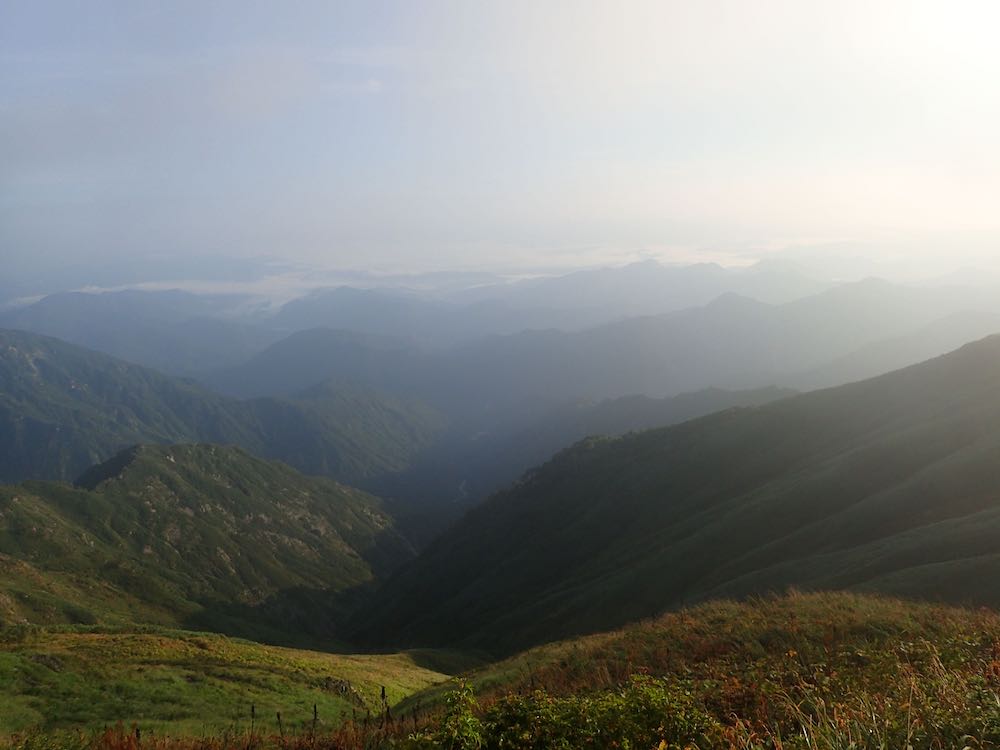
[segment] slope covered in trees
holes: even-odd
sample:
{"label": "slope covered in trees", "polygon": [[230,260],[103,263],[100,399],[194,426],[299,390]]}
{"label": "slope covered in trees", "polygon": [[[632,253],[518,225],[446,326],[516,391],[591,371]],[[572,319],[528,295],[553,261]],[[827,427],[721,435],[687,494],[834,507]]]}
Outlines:
{"label": "slope covered in trees", "polygon": [[86,472],[75,486],[50,481],[0,487],[0,623],[64,623],[147,622],[196,627],[277,639],[334,636],[334,622],[348,592],[369,583],[413,554],[376,498],[326,479],[304,477],[283,464],[259,460],[236,448],[209,445],[137,446]]}

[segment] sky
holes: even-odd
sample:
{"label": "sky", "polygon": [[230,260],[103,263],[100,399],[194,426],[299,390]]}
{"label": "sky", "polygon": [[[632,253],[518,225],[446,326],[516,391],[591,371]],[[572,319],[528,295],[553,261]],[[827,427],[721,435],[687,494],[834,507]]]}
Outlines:
{"label": "sky", "polygon": [[963,266],[997,266],[1000,259],[1000,51],[1000,4],[991,0],[740,1],[600,0],[333,2],[0,0],[0,264],[11,275],[58,267],[192,263],[222,258],[267,258],[333,267],[407,270],[566,267],[647,259],[744,265],[762,258],[852,260],[916,274],[946,273]]}

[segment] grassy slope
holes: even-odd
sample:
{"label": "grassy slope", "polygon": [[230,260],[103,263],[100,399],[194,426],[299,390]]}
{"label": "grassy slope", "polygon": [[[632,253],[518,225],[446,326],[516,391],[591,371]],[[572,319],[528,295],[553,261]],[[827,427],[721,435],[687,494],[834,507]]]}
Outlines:
{"label": "grassy slope", "polygon": [[[1000,615],[985,609],[973,610],[932,603],[906,601],[883,596],[845,592],[791,593],[784,595],[751,598],[745,601],[715,600],[629,625],[619,629],[538,646],[471,672],[464,677],[482,699],[541,688],[554,695],[571,695],[618,686],[634,674],[691,679],[717,684],[727,682],[739,689],[725,699],[753,700],[758,697],[772,698],[812,669],[831,674],[841,671],[846,681],[869,681],[872,688],[888,678],[887,665],[905,659],[905,646],[920,642],[932,647],[952,665],[997,657],[993,649],[1000,645]],[[412,696],[406,703],[434,704],[452,687],[452,681]]]}
{"label": "grassy slope", "polygon": [[385,686],[390,703],[444,679],[445,675],[419,665],[419,654],[348,656],[271,647],[211,634],[149,629],[20,629],[0,630],[0,735],[32,729],[99,728],[121,722],[128,726],[135,722],[143,729],[185,734],[221,731],[233,726],[248,727],[251,705],[255,706],[260,728],[276,732],[276,713],[280,711],[286,728],[296,731],[311,721],[313,704],[317,705],[322,729],[337,725],[354,710],[379,712],[381,686]]}
{"label": "grassy slope", "polygon": [[423,405],[344,385],[317,387],[295,398],[242,401],[221,397],[190,383],[50,338],[22,332],[0,330],[0,481],[9,482],[30,478],[74,480],[84,469],[135,443],[169,443],[198,441],[237,444],[260,456],[281,459],[308,473],[323,473],[351,483],[381,473],[401,470],[425,448],[444,424],[439,416]]}
{"label": "grassy slope", "polygon": [[[746,602],[716,601],[609,632],[539,647],[470,674],[467,679],[487,713],[484,725],[485,747],[545,748],[552,737],[578,737],[568,746],[582,746],[578,738],[592,731],[585,701],[611,695],[628,695],[622,688],[639,678],[708,719],[701,724],[711,728],[700,747],[813,749],[906,747],[998,747],[1000,737],[1000,617],[995,613],[843,593],[826,593],[759,599]],[[454,682],[432,687],[407,699],[397,710],[401,713],[415,706],[441,706]],[[652,735],[645,747],[657,746],[656,725],[666,717],[652,715]],[[499,741],[502,736],[530,738],[507,746]],[[649,723],[641,713],[626,718]]]}
{"label": "grassy slope", "polygon": [[[251,701],[257,708],[259,733],[252,746],[341,750],[463,748],[543,750],[554,748],[679,747],[804,750],[904,747],[1000,747],[1000,615],[840,592],[757,599],[742,603],[716,601],[609,632],[539,647],[465,675],[478,700],[451,701],[445,715],[437,713],[456,685],[428,668],[427,653],[354,658],[288,651],[194,633],[123,630],[6,631],[0,644],[0,729],[34,726],[47,729],[135,720],[146,730],[155,727],[183,735],[215,730],[209,739],[152,742],[159,749],[250,747],[247,718]],[[378,722],[335,730],[338,717],[348,717],[357,700],[339,690],[346,679],[368,706],[377,706],[379,685],[386,684],[398,722],[384,729]],[[111,750],[137,746],[125,735],[111,734],[83,740],[36,736],[13,747],[69,747]],[[312,702],[319,702],[323,733],[313,738],[308,723]],[[283,713],[287,737],[278,738],[273,713]],[[410,717],[415,709],[423,716],[415,738]]]}
{"label": "grassy slope", "polygon": [[759,408],[731,411],[673,427],[610,440],[589,440],[574,447],[471,513],[385,586],[378,600],[361,621],[367,633],[395,643],[430,645],[463,642],[505,651],[566,636],[609,628],[702,598],[779,590],[790,584],[823,588],[858,588],[1000,604],[995,579],[1000,570],[1000,463],[1000,338],[990,338],[939,359],[869,381],[792,398]]}
{"label": "grassy slope", "polygon": [[344,605],[336,595],[367,583],[411,554],[407,543],[399,537],[375,498],[325,479],[304,477],[286,466],[254,458],[239,449],[208,445],[139,446],[88,472],[80,481],[89,488],[37,481],[0,489],[0,619],[7,622],[72,623],[137,621],[196,626],[265,638],[295,630],[330,636],[331,622]]}

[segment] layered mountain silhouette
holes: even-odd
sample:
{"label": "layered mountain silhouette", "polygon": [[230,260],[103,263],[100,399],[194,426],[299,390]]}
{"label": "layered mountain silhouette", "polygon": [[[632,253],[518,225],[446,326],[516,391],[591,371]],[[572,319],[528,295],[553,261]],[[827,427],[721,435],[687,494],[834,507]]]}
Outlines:
{"label": "layered mountain silhouette", "polygon": [[502,336],[491,336],[444,349],[421,348],[408,339],[324,328],[299,332],[269,347],[238,367],[221,370],[204,377],[216,389],[244,397],[286,395],[331,377],[357,380],[382,390],[427,401],[456,421],[476,426],[526,416],[579,399],[599,400],[634,395],[666,397],[713,387],[739,391],[776,385],[797,388],[838,384],[916,363],[991,332],[1000,324],[1000,303],[994,295],[954,289],[914,289],[871,280],[836,288],[782,305],[769,305],[743,296],[725,295],[704,306],[657,316],[632,318],[579,331],[533,330]]}
{"label": "layered mountain silhouette", "polygon": [[184,375],[237,364],[288,334],[262,325],[251,298],[234,295],[203,295],[179,291],[125,291],[99,293],[65,292],[49,295],[30,305],[0,312],[0,328],[17,329],[50,336],[168,373]]}
{"label": "layered mountain silhouette", "polygon": [[833,285],[812,278],[792,263],[773,261],[760,262],[746,269],[730,269],[710,262],[684,266],[664,265],[652,259],[615,268],[601,268],[576,271],[568,274],[528,279],[513,283],[475,286],[459,295],[459,299],[502,301],[508,305],[527,308],[543,306],[559,309],[589,308],[602,311],[611,318],[660,314],[703,305],[724,294],[737,294],[773,304],[781,304],[821,292]]}

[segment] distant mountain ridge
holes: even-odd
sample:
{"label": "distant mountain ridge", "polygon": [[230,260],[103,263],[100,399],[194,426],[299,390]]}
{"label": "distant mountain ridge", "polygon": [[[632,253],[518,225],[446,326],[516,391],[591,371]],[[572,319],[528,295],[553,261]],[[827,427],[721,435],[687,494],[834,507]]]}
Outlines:
{"label": "distant mountain ridge", "polygon": [[[0,308],[0,328],[14,328],[47,335],[173,374],[190,375],[236,365],[289,334],[315,328],[350,330],[360,334],[401,336],[425,346],[448,346],[492,335],[505,335],[531,329],[579,330],[627,317],[662,313],[699,305],[730,291],[777,304],[818,292],[831,286],[808,278],[787,264],[760,264],[752,269],[732,270],[708,264],[672,268],[650,261],[617,268],[595,269],[498,285],[493,275],[467,274],[387,279],[379,286],[379,276],[360,274],[348,285],[320,287],[275,307],[265,297],[232,293],[195,293],[179,290],[57,291],[29,304]],[[422,292],[405,287],[407,281],[421,286]]]}
{"label": "distant mountain ridge", "polygon": [[522,308],[499,300],[486,300],[464,303],[399,290],[365,289],[342,286],[319,289],[283,305],[267,322],[272,327],[289,333],[318,328],[330,328],[375,336],[391,336],[406,339],[419,345],[434,348],[445,347],[491,335],[505,335],[528,329],[551,328],[575,331],[617,316],[608,312],[590,309],[585,303],[569,309],[554,309],[542,300],[537,304]]}
{"label": "distant mountain ridge", "polygon": [[373,474],[403,470],[445,425],[441,416],[421,404],[344,383],[318,385],[306,393],[287,399],[236,400],[216,395],[191,382],[168,377],[157,372],[53,339],[23,332],[0,330],[0,481],[10,482],[28,478],[75,479],[84,469],[135,443],[199,441],[237,444],[260,456],[281,459],[308,473],[325,474],[353,484]]}
{"label": "distant mountain ridge", "polygon": [[587,306],[604,311],[611,318],[656,315],[703,305],[722,295],[730,293],[750,297],[769,304],[781,304],[822,292],[835,284],[810,277],[792,263],[764,261],[747,268],[727,268],[715,263],[699,263],[687,265],[664,264],[651,259],[614,267],[589,269],[500,285],[489,285],[473,288],[456,296],[461,299],[502,301],[509,305],[520,307],[544,305],[560,309],[577,308],[584,301]]}
{"label": "distant mountain ridge", "polygon": [[[428,350],[402,338],[374,337],[333,329],[303,331],[271,346],[242,365],[205,376],[212,387],[240,396],[283,395],[330,377],[358,379],[380,389],[429,402],[455,419],[493,419],[495,414],[532,414],[560,403],[581,399],[597,400],[635,395],[667,397],[712,387],[738,391],[775,385],[800,388],[809,383],[839,384],[837,377],[869,376],[935,356],[990,331],[993,319],[1000,325],[1000,299],[986,292],[948,289],[912,289],[873,279],[838,287],[782,305],[770,305],[735,294],[722,295],[706,305],[656,316],[630,318],[580,331],[532,330],[504,336],[491,336],[446,349]],[[888,345],[934,326],[938,329],[925,347]],[[980,317],[976,326],[967,322],[972,314]]]}
{"label": "distant mountain ridge", "polygon": [[376,601],[359,620],[360,631],[381,642],[433,644],[462,642],[503,651],[637,620],[695,600],[777,590],[793,585],[809,588],[849,588],[1000,605],[998,548],[1000,537],[1000,337],[991,337],[929,362],[863,382],[788,398],[760,407],[728,411],[672,427],[622,437],[582,441],[472,512],[384,585]]}
{"label": "distant mountain ridge", "polygon": [[[787,263],[770,262],[739,271],[706,264],[673,268],[650,262],[468,289],[467,295],[342,287],[319,289],[271,311],[249,296],[135,291],[55,294],[26,307],[0,312],[0,325],[38,332],[168,372],[196,376],[216,390],[240,397],[287,396],[326,380],[351,380],[398,395],[428,401],[462,419],[476,411],[531,413],[577,399],[598,400],[640,394],[660,398],[712,387],[741,390],[777,385],[799,389],[840,383],[911,364],[997,330],[986,327],[986,316],[1000,320],[1000,302],[990,287],[904,287],[876,280],[838,285],[814,282]],[[973,314],[983,317],[979,325],[968,322]],[[620,301],[603,309],[609,295]]]}
{"label": "distant mountain ridge", "polygon": [[281,338],[282,333],[263,326],[244,310],[254,304],[247,296],[194,294],[189,292],[124,290],[98,293],[66,292],[49,295],[30,305],[0,312],[0,328],[17,329],[49,336],[171,374],[185,375],[238,363]]}

